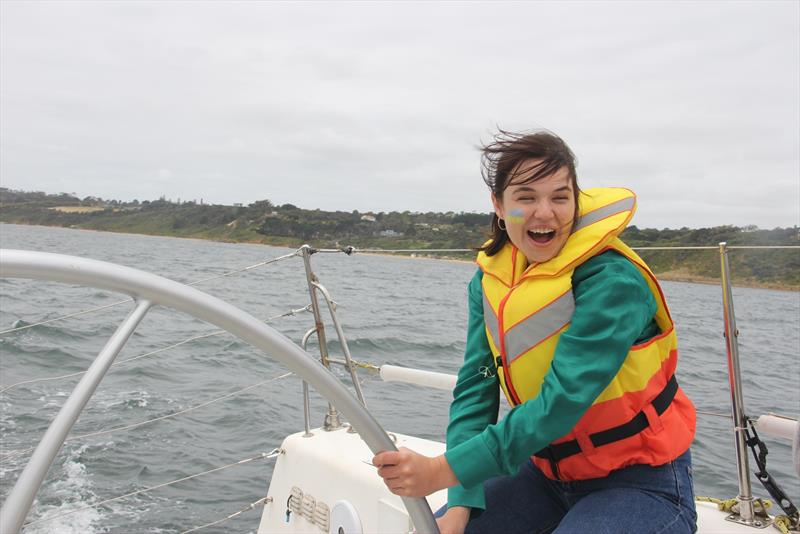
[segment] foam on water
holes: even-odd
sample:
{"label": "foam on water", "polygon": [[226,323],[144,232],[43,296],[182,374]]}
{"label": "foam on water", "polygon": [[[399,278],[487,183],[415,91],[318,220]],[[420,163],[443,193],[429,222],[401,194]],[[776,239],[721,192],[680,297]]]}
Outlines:
{"label": "foam on water", "polygon": [[[96,508],[80,509],[99,500],[92,487],[91,478],[86,472],[86,468],[79,459],[89,446],[84,445],[71,451],[55,480],[51,481],[41,491],[29,515],[30,520],[44,519],[43,523],[33,524],[25,529],[26,534],[43,534],[57,532],[61,534],[91,534],[104,531],[102,524],[104,514]],[[47,520],[50,516],[55,519]]]}
{"label": "foam on water", "polygon": [[105,410],[123,409],[128,410],[132,410],[138,408],[144,408],[148,406],[148,399],[152,396],[147,390],[134,390],[132,391],[124,391],[114,393],[111,398],[102,399],[98,399],[97,404]]}

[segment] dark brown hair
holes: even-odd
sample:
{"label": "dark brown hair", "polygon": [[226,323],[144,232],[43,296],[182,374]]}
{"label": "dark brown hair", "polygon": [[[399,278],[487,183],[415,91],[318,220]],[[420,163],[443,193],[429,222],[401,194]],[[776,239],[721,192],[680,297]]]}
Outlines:
{"label": "dark brown hair", "polygon": [[[502,199],[503,192],[517,176],[534,171],[524,181],[515,182],[515,185],[531,183],[551,175],[565,167],[568,171],[573,187],[575,202],[575,211],[577,215],[579,190],[576,173],[576,160],[572,151],[562,139],[551,132],[545,130],[524,134],[511,132],[500,129],[492,142],[482,147],[481,172],[484,181],[498,200]],[[490,256],[500,251],[509,240],[507,232],[500,228],[497,214],[492,214],[490,234],[492,241],[480,249]]]}

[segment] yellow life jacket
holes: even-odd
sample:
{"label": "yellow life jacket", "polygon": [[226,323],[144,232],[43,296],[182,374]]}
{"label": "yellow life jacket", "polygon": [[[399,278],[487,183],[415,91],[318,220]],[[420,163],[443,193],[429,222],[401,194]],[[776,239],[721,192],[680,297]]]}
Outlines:
{"label": "yellow life jacket", "polygon": [[672,320],[660,287],[654,275],[641,258],[617,237],[630,221],[636,206],[636,197],[630,190],[617,188],[583,190],[579,198],[579,213],[570,236],[561,251],[549,261],[529,265],[523,253],[510,242],[493,257],[480,252],[476,261],[483,272],[484,319],[487,337],[494,357],[501,386],[510,404],[515,405],[536,397],[549,370],[560,335],[569,327],[575,305],[572,289],[572,276],[575,268],[590,258],[608,250],[613,250],[626,257],[641,272],[656,300],[657,310],[654,318],[661,333],[642,344],[632,346],[620,370],[571,431],[534,455],[533,460],[548,477],[564,480],[581,480],[606,476],[611,471],[632,464],[663,465],[687,450],[694,436],[695,414],[693,405],[677,385],[674,374],[677,363],[677,341]]}

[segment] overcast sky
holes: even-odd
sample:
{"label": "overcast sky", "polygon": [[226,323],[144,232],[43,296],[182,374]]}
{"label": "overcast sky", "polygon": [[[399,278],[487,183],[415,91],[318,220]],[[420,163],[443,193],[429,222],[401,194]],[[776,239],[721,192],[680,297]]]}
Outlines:
{"label": "overcast sky", "polygon": [[369,211],[490,211],[489,195],[480,177],[478,145],[500,127],[517,131],[545,127],[561,135],[578,155],[581,187],[627,186],[639,194],[638,226],[665,228],[755,224],[767,228],[800,224],[800,2],[477,2],[408,3],[146,2],[2,2],[0,8],[0,182],[4,187],[125,200],[167,198],[229,204],[263,199],[310,208]]}

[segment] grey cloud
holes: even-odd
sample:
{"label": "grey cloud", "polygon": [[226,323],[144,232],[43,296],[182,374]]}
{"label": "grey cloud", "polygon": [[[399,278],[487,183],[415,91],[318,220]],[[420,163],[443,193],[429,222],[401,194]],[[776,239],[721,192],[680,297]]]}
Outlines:
{"label": "grey cloud", "polygon": [[[780,2],[632,3],[598,2],[540,3],[155,3],[11,2],[0,2],[0,177],[4,186],[123,198],[202,198],[213,203],[248,202],[263,198],[323,209],[489,211],[488,196],[480,179],[476,147],[497,125],[513,129],[549,128],[563,136],[577,152],[584,186],[627,185],[638,191],[642,202],[635,223],[641,226],[693,226],[754,223],[767,227],[800,223],[800,98],[800,5]],[[687,200],[687,191],[702,198]]]}

